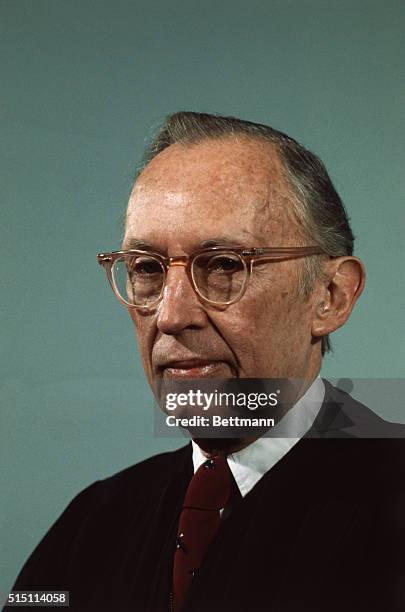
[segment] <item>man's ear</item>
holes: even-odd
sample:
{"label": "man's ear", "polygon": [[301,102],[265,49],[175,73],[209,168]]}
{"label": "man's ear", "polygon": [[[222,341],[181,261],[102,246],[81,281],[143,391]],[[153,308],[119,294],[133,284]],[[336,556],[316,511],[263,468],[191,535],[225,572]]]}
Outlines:
{"label": "man's ear", "polygon": [[315,313],[312,325],[312,336],[319,337],[331,333],[343,325],[348,319],[357,300],[360,296],[363,290],[365,282],[365,269],[363,263],[357,257],[347,256],[332,259],[326,263],[324,271],[324,277],[321,290],[318,293],[319,297],[315,305]]}

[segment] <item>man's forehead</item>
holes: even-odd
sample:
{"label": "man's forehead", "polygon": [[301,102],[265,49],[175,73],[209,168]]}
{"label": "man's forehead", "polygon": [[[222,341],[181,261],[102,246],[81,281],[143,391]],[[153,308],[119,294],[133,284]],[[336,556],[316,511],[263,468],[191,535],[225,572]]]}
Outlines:
{"label": "man's forehead", "polygon": [[261,190],[286,188],[286,182],[283,175],[281,162],[274,146],[259,139],[228,137],[221,139],[208,139],[192,144],[174,144],[164,150],[151,161],[142,172],[134,185],[134,189],[139,195],[147,190],[164,190],[174,201],[180,189],[183,193],[197,191],[230,192],[242,189]]}
{"label": "man's forehead", "polygon": [[198,241],[212,238],[217,229],[222,233],[228,227],[237,240],[246,242],[245,233],[258,238],[253,242],[262,242],[276,234],[276,242],[283,240],[291,230],[292,220],[290,214],[290,189],[286,182],[278,155],[272,145],[252,138],[229,138],[221,140],[207,140],[194,145],[172,145],[155,157],[142,172],[135,184],[130,200],[127,213],[125,243],[130,236],[136,237],[161,233],[162,224],[168,232],[198,234]]}

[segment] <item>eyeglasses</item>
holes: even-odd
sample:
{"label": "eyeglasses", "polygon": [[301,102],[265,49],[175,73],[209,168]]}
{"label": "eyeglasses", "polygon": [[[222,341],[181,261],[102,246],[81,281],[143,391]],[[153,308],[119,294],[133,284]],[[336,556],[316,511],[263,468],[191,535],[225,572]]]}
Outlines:
{"label": "eyeglasses", "polygon": [[127,307],[145,309],[154,309],[162,298],[167,273],[170,266],[184,266],[193,287],[200,299],[212,305],[221,306],[231,305],[241,299],[245,292],[254,265],[268,261],[279,261],[315,255],[326,254],[321,248],[314,246],[298,247],[230,248],[220,247],[205,248],[189,256],[166,257],[158,253],[140,250],[117,251],[109,253],[101,253],[97,255],[98,263],[104,267],[109,282],[118,300]]}

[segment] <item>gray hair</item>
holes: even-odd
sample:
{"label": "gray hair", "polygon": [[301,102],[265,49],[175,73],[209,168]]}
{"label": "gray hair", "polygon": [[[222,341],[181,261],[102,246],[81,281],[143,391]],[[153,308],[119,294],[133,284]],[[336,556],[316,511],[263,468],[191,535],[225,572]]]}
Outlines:
{"label": "gray hair", "polygon": [[[192,144],[205,140],[241,135],[262,139],[273,144],[280,157],[287,181],[292,189],[292,204],[293,212],[300,223],[304,238],[319,246],[330,256],[352,255],[354,238],[344,204],[335,189],[324,165],[317,156],[289,136],[266,125],[251,122],[232,117],[192,112],[178,112],[168,116],[157,134],[145,152],[142,169],[157,155],[166,148],[175,143]],[[313,289],[315,281],[322,273],[323,255],[303,258],[298,291],[301,296],[308,297]],[[324,335],[321,341],[322,356],[332,349],[329,335]]]}

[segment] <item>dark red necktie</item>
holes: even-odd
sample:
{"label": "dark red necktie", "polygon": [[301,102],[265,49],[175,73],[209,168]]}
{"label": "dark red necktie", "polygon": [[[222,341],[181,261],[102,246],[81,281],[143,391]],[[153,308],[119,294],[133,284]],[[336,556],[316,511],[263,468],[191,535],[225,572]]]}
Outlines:
{"label": "dark red necktie", "polygon": [[218,456],[208,460],[201,465],[192,478],[188,487],[180,516],[174,561],[173,582],[173,605],[175,612],[181,611],[193,578],[201,565],[207,548],[214,538],[220,526],[220,509],[225,507],[229,499],[231,491],[231,473],[225,456]]}

